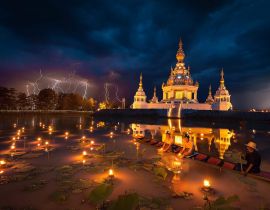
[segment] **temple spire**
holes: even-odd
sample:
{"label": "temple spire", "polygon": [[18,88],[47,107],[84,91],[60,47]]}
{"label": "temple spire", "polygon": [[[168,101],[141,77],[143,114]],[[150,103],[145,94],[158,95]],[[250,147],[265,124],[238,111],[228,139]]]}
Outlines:
{"label": "temple spire", "polygon": [[220,88],[224,88],[225,87],[224,84],[224,71],[222,67],[220,75]]}
{"label": "temple spire", "polygon": [[183,44],[181,38],[180,38],[178,51],[177,52],[176,57],[178,61],[179,62],[183,62],[184,58],[185,58],[185,54],[183,48]]}
{"label": "temple spire", "polygon": [[209,90],[208,94],[212,96],[211,83],[209,86]]}
{"label": "temple spire", "polygon": [[140,80],[139,87],[141,90],[143,87],[143,82],[142,81],[143,77],[141,72],[140,76]]}
{"label": "temple spire", "polygon": [[154,86],[154,91],[153,96],[150,102],[153,103],[158,103],[158,97],[156,95],[156,86]]}
{"label": "temple spire", "polygon": [[205,102],[205,103],[209,104],[213,104],[214,100],[212,94],[211,84],[210,83],[208,94],[208,96]]}

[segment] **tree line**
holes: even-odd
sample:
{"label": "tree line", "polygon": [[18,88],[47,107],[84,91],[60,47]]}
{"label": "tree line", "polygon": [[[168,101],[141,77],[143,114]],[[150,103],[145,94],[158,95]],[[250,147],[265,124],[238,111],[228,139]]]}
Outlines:
{"label": "tree line", "polygon": [[53,90],[49,88],[43,89],[37,94],[32,94],[28,96],[24,93],[20,92],[13,88],[0,87],[0,110],[74,110],[91,111],[95,111],[98,106],[97,102],[94,98],[90,98],[86,99],[80,95],[76,93],[58,93]]}

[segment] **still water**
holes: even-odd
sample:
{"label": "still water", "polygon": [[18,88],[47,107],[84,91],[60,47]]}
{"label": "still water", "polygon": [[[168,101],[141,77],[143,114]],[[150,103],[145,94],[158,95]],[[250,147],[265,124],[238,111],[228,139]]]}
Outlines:
{"label": "still water", "polygon": [[[84,115],[29,115],[13,115],[0,115],[0,160],[4,159],[9,162],[10,166],[0,168],[3,173],[0,175],[1,179],[0,205],[17,207],[34,206],[34,209],[94,209],[96,208],[85,204],[85,196],[92,187],[77,189],[62,189],[64,184],[54,177],[59,175],[59,168],[68,166],[73,168],[72,174],[69,178],[69,182],[83,179],[99,184],[110,172],[113,167],[117,182],[109,199],[114,199],[127,191],[135,191],[141,195],[153,198],[161,198],[170,201],[166,204],[176,209],[180,206],[189,208],[202,203],[201,194],[198,189],[203,179],[207,176],[218,190],[217,195],[227,196],[233,194],[241,194],[241,203],[237,204],[249,210],[250,205],[260,205],[250,201],[252,196],[258,200],[264,205],[268,205],[266,193],[270,186],[258,181],[243,181],[242,178],[228,172],[221,172],[198,164],[191,160],[185,160],[180,163],[176,161],[173,154],[163,154],[169,166],[165,167],[170,170],[171,165],[176,164],[181,166],[181,182],[173,182],[175,177],[171,173],[163,182],[157,181],[154,175],[147,172],[155,160],[160,157],[155,146],[147,145],[134,141],[133,135],[139,134],[146,139],[153,139],[165,142],[165,132],[170,131],[175,144],[181,145],[183,134],[189,134],[198,152],[237,163],[240,153],[245,152],[245,144],[251,140],[255,141],[262,157],[262,169],[270,171],[270,125],[247,122],[211,122],[171,120],[163,119],[159,120],[131,119],[99,119]],[[184,190],[190,192],[195,196],[191,202],[184,202],[180,200],[175,200],[170,198],[171,191],[182,192]],[[69,199],[65,200],[60,208],[58,203],[48,201],[54,191],[67,193]],[[43,182],[33,185],[42,187],[32,189],[27,193],[21,189],[28,189],[36,179]],[[38,199],[32,199],[33,194],[38,195]],[[256,186],[256,190],[250,188],[251,184]],[[233,183],[234,187],[226,188]],[[21,177],[22,172],[27,177]]]}

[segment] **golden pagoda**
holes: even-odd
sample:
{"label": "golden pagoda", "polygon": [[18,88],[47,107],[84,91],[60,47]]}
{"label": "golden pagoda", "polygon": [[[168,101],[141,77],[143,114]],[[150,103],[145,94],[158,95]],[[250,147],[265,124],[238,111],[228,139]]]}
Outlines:
{"label": "golden pagoda", "polygon": [[156,87],[154,87],[154,91],[152,99],[151,98],[150,103],[158,103],[158,97],[156,95]]}
{"label": "golden pagoda", "polygon": [[142,78],[143,80],[142,74],[141,72],[140,76],[140,80],[138,89],[134,97],[134,102],[132,106],[134,108],[144,108],[146,104],[146,95],[143,89],[143,85]]}
{"label": "golden pagoda", "polygon": [[212,94],[211,86],[210,84],[209,89],[208,96],[205,102],[205,103],[210,104],[212,105],[214,102],[214,100]]}
{"label": "golden pagoda", "polygon": [[186,68],[184,63],[185,55],[183,48],[183,44],[181,39],[180,38],[179,47],[179,48],[176,54],[177,63],[174,69],[171,68],[171,72],[166,84],[163,83],[162,87],[163,93],[163,98],[162,102],[169,102],[174,101],[172,102],[194,103],[198,103],[197,98],[197,92],[199,84],[198,83],[194,83],[191,77],[190,71],[190,67]]}
{"label": "golden pagoda", "polygon": [[222,68],[221,70],[220,77],[220,85],[215,94],[214,98],[213,109],[216,110],[228,110],[232,109],[232,105],[230,99],[231,96],[230,95],[228,90],[226,89],[225,85],[224,76],[224,72]]}

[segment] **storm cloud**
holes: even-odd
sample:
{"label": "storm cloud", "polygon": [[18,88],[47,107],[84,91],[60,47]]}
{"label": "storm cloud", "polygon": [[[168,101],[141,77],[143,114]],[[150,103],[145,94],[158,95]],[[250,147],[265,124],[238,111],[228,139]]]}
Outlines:
{"label": "storm cloud", "polygon": [[103,83],[108,82],[118,84],[121,97],[126,97],[131,101],[133,95],[136,90],[140,71],[144,76],[144,85],[148,98],[152,97],[152,91],[155,84],[159,90],[158,93],[161,98],[161,83],[166,81],[170,71],[170,67],[176,65],[175,55],[180,37],[182,38],[186,55],[186,65],[190,65],[193,78],[199,81],[199,101],[205,101],[210,83],[215,91],[218,86],[220,69],[224,67],[225,77],[225,84],[231,93],[234,107],[238,108],[263,107],[269,107],[270,101],[270,87],[269,83],[270,75],[269,59],[270,55],[270,29],[269,0],[220,0],[150,1],[109,1],[69,0],[25,1],[15,0],[13,1],[1,1],[0,6],[0,84],[5,86],[18,88],[23,91],[27,82],[36,79],[41,68],[44,72],[63,74],[74,71],[81,77],[91,81],[95,87],[91,94],[96,97],[103,91]]}

